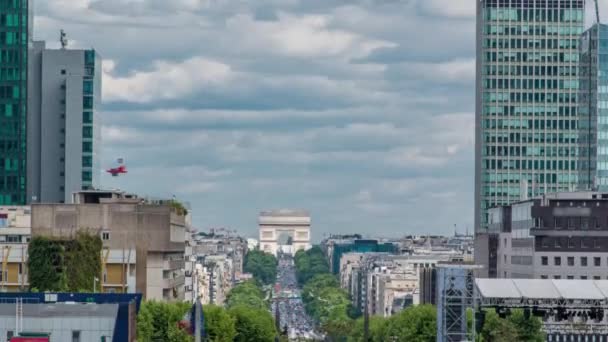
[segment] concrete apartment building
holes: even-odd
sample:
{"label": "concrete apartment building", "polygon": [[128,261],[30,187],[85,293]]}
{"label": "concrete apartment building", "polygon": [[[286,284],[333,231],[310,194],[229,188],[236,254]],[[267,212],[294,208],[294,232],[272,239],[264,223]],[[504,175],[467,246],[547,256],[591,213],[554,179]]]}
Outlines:
{"label": "concrete apartment building", "polygon": [[498,236],[496,266],[498,278],[578,279],[608,279],[608,235],[608,193],[589,192],[578,192],[547,194],[534,199],[525,200],[506,206],[490,209],[490,230]]}
{"label": "concrete apartment building", "polygon": [[98,188],[100,177],[101,124],[99,114],[101,103],[101,58],[95,50],[57,49],[46,49],[44,41],[35,41],[30,52],[30,74],[28,108],[28,178],[27,190],[29,203],[68,203],[72,201],[72,193],[88,189]]}
{"label": "concrete apartment building", "polygon": [[0,291],[20,291],[24,290],[28,287],[27,272],[27,267],[28,245],[31,234],[31,212],[29,206],[0,206]]}
{"label": "concrete apartment building", "polygon": [[186,221],[184,213],[173,207],[169,201],[150,201],[117,191],[82,191],[74,194],[74,204],[32,204],[32,236],[69,237],[79,230],[85,230],[100,235],[103,242],[103,277],[100,284],[104,292],[142,293],[145,299],[164,300],[184,300],[184,262]]}

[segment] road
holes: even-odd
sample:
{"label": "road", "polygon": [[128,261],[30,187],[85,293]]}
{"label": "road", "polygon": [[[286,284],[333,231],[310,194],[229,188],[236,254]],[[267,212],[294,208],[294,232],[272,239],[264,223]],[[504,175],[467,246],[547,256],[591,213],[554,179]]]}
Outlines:
{"label": "road", "polygon": [[313,321],[305,311],[301,296],[301,289],[299,289],[297,282],[293,257],[289,255],[283,255],[279,257],[279,262],[277,272],[277,280],[273,292],[272,311],[274,315],[278,304],[280,325],[281,329],[287,327],[289,339],[294,340],[302,339],[313,340],[321,339],[321,335],[315,332]]}

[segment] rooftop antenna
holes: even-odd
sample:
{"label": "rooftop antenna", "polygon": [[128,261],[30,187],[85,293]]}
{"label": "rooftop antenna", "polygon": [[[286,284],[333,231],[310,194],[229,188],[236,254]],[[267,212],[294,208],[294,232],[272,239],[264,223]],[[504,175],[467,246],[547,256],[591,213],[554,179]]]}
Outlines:
{"label": "rooftop antenna", "polygon": [[595,4],[596,20],[597,24],[601,23],[600,22],[600,20],[599,9],[598,0],[595,0]]}
{"label": "rooftop antenna", "polygon": [[60,31],[60,42],[63,50],[64,49],[67,47],[68,43],[68,42],[65,31],[62,28]]}

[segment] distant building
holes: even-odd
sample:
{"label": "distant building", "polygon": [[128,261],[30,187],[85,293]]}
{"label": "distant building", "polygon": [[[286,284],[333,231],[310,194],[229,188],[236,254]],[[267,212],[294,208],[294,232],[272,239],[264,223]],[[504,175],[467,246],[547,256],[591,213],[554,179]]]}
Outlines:
{"label": "distant building", "polygon": [[497,277],[502,278],[580,279],[608,279],[606,272],[608,265],[608,238],[604,233],[608,228],[608,194],[599,192],[573,192],[563,193],[547,194],[537,198],[517,202],[510,205],[490,209],[490,230],[497,238],[496,250],[491,252],[497,254]]}
{"label": "distant building", "polygon": [[356,239],[352,240],[337,240],[339,241],[327,240],[323,243],[329,246],[324,248],[328,251],[328,255],[330,270],[332,273],[337,274],[340,272],[340,260],[345,253],[386,253],[397,254],[399,251],[399,246],[391,242],[383,243],[373,239]]}
{"label": "distant building", "polygon": [[118,191],[82,191],[74,195],[74,204],[32,204],[32,237],[43,236],[69,238],[79,230],[85,230],[101,237],[104,249],[103,261],[104,267],[101,283],[104,292],[133,293],[142,293],[147,300],[184,300],[184,287],[185,283],[184,268],[185,238],[186,226],[185,215],[171,205],[169,201],[150,201]]}
{"label": "distant building", "polygon": [[306,211],[300,210],[278,210],[261,212],[258,219],[259,227],[259,238],[260,248],[262,251],[276,255],[280,251],[293,254],[300,250],[307,250],[311,248],[310,238],[311,222],[310,214]]}
{"label": "distant building", "polygon": [[423,305],[426,304],[437,305],[437,295],[436,291],[437,287],[437,271],[435,267],[430,268],[426,268],[420,269],[419,274],[419,304]]}
{"label": "distant building", "polygon": [[0,206],[0,291],[23,291],[29,287],[27,276],[28,245],[31,235],[31,211],[29,206]]}
{"label": "distant building", "polygon": [[101,99],[101,58],[95,50],[45,49],[45,42],[34,42],[30,55],[30,73],[28,111],[28,182],[27,186],[28,202],[35,203],[69,203],[72,199],[72,193],[99,187],[100,171],[101,124],[99,114]]}

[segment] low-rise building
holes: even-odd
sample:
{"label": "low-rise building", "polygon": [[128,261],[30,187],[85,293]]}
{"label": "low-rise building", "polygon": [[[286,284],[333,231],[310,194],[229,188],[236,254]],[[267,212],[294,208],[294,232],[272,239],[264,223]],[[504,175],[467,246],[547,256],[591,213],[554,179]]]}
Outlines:
{"label": "low-rise building", "polygon": [[27,265],[28,245],[31,235],[31,211],[29,206],[0,206],[0,291],[23,291],[28,287],[27,276]]}
{"label": "low-rise building", "polygon": [[608,279],[608,274],[605,270],[608,265],[608,237],[604,235],[608,227],[608,194],[589,191],[547,194],[537,198],[519,201],[508,206],[489,209],[489,232],[497,237],[496,249],[489,251],[496,254],[497,277],[502,278],[580,279]]}
{"label": "low-rise building", "polygon": [[118,191],[104,191],[93,190],[75,193],[73,204],[32,204],[32,236],[42,236],[60,238],[71,238],[78,230],[100,235],[103,244],[102,267],[103,275],[100,284],[103,292],[132,293],[142,293],[145,299],[166,300],[184,300],[184,270],[185,232],[186,226],[184,210],[170,201],[153,201],[144,199]]}

